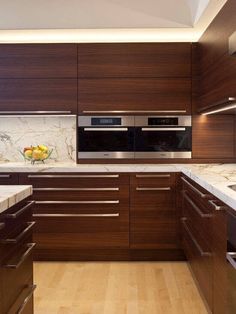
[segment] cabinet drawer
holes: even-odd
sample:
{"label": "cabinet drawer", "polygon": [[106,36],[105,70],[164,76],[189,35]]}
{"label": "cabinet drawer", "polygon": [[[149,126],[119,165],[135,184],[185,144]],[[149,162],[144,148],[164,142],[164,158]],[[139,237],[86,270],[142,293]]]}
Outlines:
{"label": "cabinet drawer", "polygon": [[206,250],[210,250],[212,242],[212,225],[213,211],[205,213],[199,205],[185,192],[183,192],[183,216],[184,218],[185,216],[188,227],[201,246]]}
{"label": "cabinet drawer", "polygon": [[51,188],[55,187],[60,188],[74,188],[72,187],[81,188],[93,188],[118,187],[124,184],[129,184],[129,175],[124,174],[120,174],[114,173],[115,174],[107,173],[84,173],[72,174],[60,173],[62,174],[56,173],[58,174],[20,174],[20,184],[31,184],[35,188]]}
{"label": "cabinet drawer", "polygon": [[143,187],[158,188],[156,189],[163,187],[170,187],[174,188],[175,184],[175,174],[173,173],[155,173],[157,174],[149,173],[136,173],[138,174],[131,175],[131,185],[138,189],[139,187]]}
{"label": "cabinet drawer", "polygon": [[4,294],[3,301],[4,313],[8,313],[8,312],[12,305],[18,297],[25,289],[29,284],[29,280],[32,283],[33,266],[32,253],[34,245],[32,242],[32,237],[30,236],[25,239],[15,247],[13,251],[2,261],[1,266],[2,279],[4,283],[4,291],[8,292]]}
{"label": "cabinet drawer", "polygon": [[0,185],[17,185],[18,183],[18,176],[17,174],[7,173],[0,173]]}
{"label": "cabinet drawer", "polygon": [[191,267],[194,275],[205,298],[207,302],[210,309],[212,309],[212,303],[213,293],[212,289],[213,281],[212,260],[212,256],[211,252],[205,251],[200,245],[194,237],[187,225],[185,220],[183,220],[182,223],[183,246]]}

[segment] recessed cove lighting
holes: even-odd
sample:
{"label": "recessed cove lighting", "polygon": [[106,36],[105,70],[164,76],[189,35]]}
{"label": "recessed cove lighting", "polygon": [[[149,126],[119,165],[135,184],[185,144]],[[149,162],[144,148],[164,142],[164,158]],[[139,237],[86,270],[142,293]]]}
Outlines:
{"label": "recessed cove lighting", "polygon": [[202,115],[208,115],[221,112],[226,111],[232,109],[236,109],[236,103],[233,104],[219,109],[211,110],[207,112],[202,113]]}

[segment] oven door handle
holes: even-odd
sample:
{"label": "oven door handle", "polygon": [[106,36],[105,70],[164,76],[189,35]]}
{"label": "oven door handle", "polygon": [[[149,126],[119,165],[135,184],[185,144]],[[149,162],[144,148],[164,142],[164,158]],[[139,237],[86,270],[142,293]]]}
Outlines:
{"label": "oven door handle", "polygon": [[226,257],[228,261],[232,266],[235,270],[236,268],[236,261],[233,259],[236,258],[236,252],[227,252]]}
{"label": "oven door handle", "polygon": [[159,128],[161,127],[155,128],[148,128],[144,127],[143,126],[142,131],[186,131],[186,128],[185,127],[181,127],[171,128],[172,127],[166,128]]}
{"label": "oven door handle", "polygon": [[128,130],[128,128],[84,128],[84,131],[112,131],[127,132]]}

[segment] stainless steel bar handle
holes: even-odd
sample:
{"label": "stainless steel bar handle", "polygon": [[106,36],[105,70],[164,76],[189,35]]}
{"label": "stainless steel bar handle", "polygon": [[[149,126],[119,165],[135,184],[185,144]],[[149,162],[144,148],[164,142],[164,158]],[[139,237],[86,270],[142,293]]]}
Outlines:
{"label": "stainless steel bar handle", "polygon": [[135,176],[137,177],[135,178],[170,178],[170,174],[164,174],[150,175],[144,175],[139,174]]}
{"label": "stainless steel bar handle", "polygon": [[28,175],[28,178],[119,178],[119,174],[113,174],[109,175],[108,173],[107,175],[101,174],[95,175],[93,174],[89,175],[85,174],[87,175],[79,174],[81,175]]}
{"label": "stainless steel bar handle", "polygon": [[136,187],[136,191],[167,191],[171,190],[171,187],[152,187],[154,188],[150,187],[146,188],[148,187]]}
{"label": "stainless steel bar handle", "polygon": [[209,256],[213,255],[209,252],[205,252],[198,243],[194,236],[192,234],[187,226],[186,222],[187,221],[182,219],[182,224],[183,224],[186,231],[194,244],[199,252],[201,256]]}
{"label": "stainless steel bar handle", "polygon": [[145,131],[163,131],[161,132],[170,131],[186,131],[186,128],[182,127],[170,128],[171,127],[165,128],[166,127],[160,128],[148,128],[144,127],[140,130]]}
{"label": "stainless steel bar handle", "polygon": [[4,229],[5,227],[5,223],[0,223],[0,230]]}
{"label": "stainless steel bar handle", "polygon": [[23,313],[24,310],[26,306],[32,297],[35,289],[36,289],[37,286],[36,285],[32,285],[30,288],[30,291],[28,295],[24,300],[22,304],[19,308],[17,312],[16,313],[16,314],[20,314]]}
{"label": "stainless steel bar handle", "polygon": [[92,128],[84,128],[84,131],[112,131],[127,132],[128,130],[128,128],[96,128],[90,127]]}
{"label": "stainless steel bar handle", "polygon": [[226,210],[227,206],[217,206],[219,205],[215,204],[216,200],[208,200],[209,203],[213,206],[216,211]]}
{"label": "stainless steel bar handle", "polygon": [[53,217],[57,218],[64,217],[119,217],[120,214],[118,213],[114,213],[112,214],[33,214],[33,217]]}
{"label": "stainless steel bar handle", "polygon": [[35,204],[119,204],[119,200],[108,200],[106,201],[35,201]]}
{"label": "stainless steel bar handle", "polygon": [[0,178],[10,178],[12,176],[8,174],[2,174],[1,176],[0,174]]}
{"label": "stainless steel bar handle", "polygon": [[227,252],[226,255],[226,257],[228,261],[233,267],[235,270],[236,268],[236,261],[233,259],[236,258],[236,252]]}
{"label": "stainless steel bar handle", "polygon": [[165,113],[185,113],[188,111],[184,110],[98,110],[84,110],[83,113],[88,114],[88,113],[93,114],[99,114],[97,113],[107,114],[105,113],[111,114],[130,113]]}
{"label": "stainless steel bar handle", "polygon": [[29,110],[31,111],[0,111],[0,114],[70,114],[73,112],[69,110],[55,111],[35,111]]}
{"label": "stainless steel bar handle", "polygon": [[37,191],[119,191],[119,188],[113,187],[115,188],[35,188],[32,190]]}
{"label": "stainless steel bar handle", "polygon": [[11,238],[3,239],[2,238],[1,243],[6,244],[14,244],[19,242],[25,235],[27,233],[32,229],[35,224],[35,222],[29,222],[28,221],[27,226],[16,238]]}
{"label": "stainless steel bar handle", "polygon": [[212,214],[206,214],[203,212],[201,210],[189,197],[186,193],[187,192],[183,192],[184,199],[188,200],[187,201],[192,207],[198,215],[202,218],[209,218],[213,216]]}
{"label": "stainless steel bar handle", "polygon": [[35,204],[35,201],[30,201],[29,204],[28,204],[16,212],[11,214],[5,214],[4,216],[7,218],[11,219],[15,219],[19,217],[19,216],[23,214]]}
{"label": "stainless steel bar handle", "polygon": [[27,249],[20,258],[18,262],[15,264],[6,264],[2,266],[5,268],[9,268],[16,269],[20,267],[21,265],[26,259],[30,254],[35,246],[37,244],[35,243],[28,243],[27,245]]}
{"label": "stainless steel bar handle", "polygon": [[211,197],[207,194],[203,193],[200,191],[188,181],[183,177],[181,177],[181,180],[184,182],[195,192],[202,198],[208,198]]}

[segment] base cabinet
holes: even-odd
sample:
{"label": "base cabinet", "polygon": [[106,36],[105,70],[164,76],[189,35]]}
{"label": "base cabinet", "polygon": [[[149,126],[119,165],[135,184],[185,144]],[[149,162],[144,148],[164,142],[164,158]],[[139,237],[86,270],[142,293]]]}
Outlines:
{"label": "base cabinet", "polygon": [[32,219],[32,209],[34,202],[29,202],[25,200],[3,212],[0,216],[1,227],[0,234],[0,293],[1,297],[0,302],[0,314],[13,314],[17,313],[26,314],[33,314],[33,292],[36,286],[33,283],[33,258],[32,254],[35,244],[32,239],[33,229],[35,223]]}

